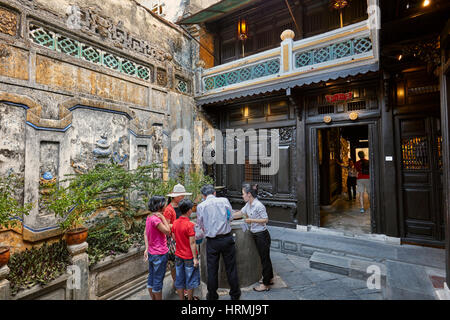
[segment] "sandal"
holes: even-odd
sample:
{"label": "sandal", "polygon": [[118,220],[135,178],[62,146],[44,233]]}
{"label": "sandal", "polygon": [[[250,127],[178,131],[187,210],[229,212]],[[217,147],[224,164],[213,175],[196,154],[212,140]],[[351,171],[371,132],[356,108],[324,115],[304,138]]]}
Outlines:
{"label": "sandal", "polygon": [[269,291],[270,289],[270,287],[267,287],[263,289],[258,289],[261,287],[256,288],[258,287],[254,287],[253,290],[257,292],[262,292]]}
{"label": "sandal", "polygon": [[[269,284],[270,285],[274,285],[273,279],[272,279]],[[263,280],[261,278],[259,281],[260,284],[263,284]]]}

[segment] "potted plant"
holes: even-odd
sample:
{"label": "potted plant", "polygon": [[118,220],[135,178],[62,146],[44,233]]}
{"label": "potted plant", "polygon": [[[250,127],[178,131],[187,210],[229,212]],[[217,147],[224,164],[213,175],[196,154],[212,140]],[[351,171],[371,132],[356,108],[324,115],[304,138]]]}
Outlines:
{"label": "potted plant", "polygon": [[203,171],[196,171],[192,171],[191,170],[187,179],[185,179],[185,187],[187,192],[192,193],[191,199],[194,203],[193,212],[197,212],[196,211],[197,204],[201,201],[201,189],[204,185],[209,184],[214,185],[214,180],[209,176],[204,174]]}
{"label": "potted plant", "polygon": [[[15,175],[11,173],[4,177],[0,177],[0,229],[4,228],[6,229],[17,226],[17,220],[13,220],[12,218],[19,217],[23,217],[24,215],[28,215],[32,208],[31,204],[20,205],[14,195],[15,191],[22,185],[19,178]],[[2,245],[0,247],[0,268],[8,263],[10,255],[10,247]]]}
{"label": "potted plant", "polygon": [[100,194],[98,187],[95,183],[91,183],[87,180],[88,176],[81,175],[69,180],[69,184],[65,187],[62,185],[65,181],[55,185],[49,193],[47,199],[47,208],[53,212],[61,220],[59,224],[61,228],[65,233],[67,245],[73,245],[82,243],[86,241],[88,233],[88,228],[84,226],[85,221],[87,220],[92,212],[99,208],[101,203]]}

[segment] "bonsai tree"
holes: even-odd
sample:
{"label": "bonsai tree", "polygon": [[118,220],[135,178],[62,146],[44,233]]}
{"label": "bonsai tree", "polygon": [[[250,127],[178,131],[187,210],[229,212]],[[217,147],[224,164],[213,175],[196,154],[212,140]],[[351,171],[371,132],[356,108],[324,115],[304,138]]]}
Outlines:
{"label": "bonsai tree", "polygon": [[47,208],[54,213],[57,217],[61,218],[60,226],[63,231],[73,230],[84,227],[84,223],[88,218],[90,214],[100,206],[101,200],[99,197],[101,189],[99,188],[98,181],[94,181],[97,175],[93,172],[81,175],[72,175],[67,179],[55,184],[50,190],[44,200]]}
{"label": "bonsai tree", "polygon": [[10,218],[19,217],[23,217],[24,215],[28,215],[32,208],[32,204],[28,203],[24,205],[21,205],[14,195],[15,191],[23,185],[20,180],[17,176],[11,173],[4,177],[0,177],[0,228],[8,228],[13,227],[17,225],[17,220],[13,220]]}

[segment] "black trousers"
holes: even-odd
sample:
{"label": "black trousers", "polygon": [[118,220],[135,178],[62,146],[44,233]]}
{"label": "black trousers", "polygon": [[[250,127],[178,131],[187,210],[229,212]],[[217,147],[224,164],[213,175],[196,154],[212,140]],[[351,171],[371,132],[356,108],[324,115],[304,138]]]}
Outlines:
{"label": "black trousers", "polygon": [[268,230],[266,230],[261,232],[253,233],[252,234],[254,240],[259,254],[262,266],[263,283],[265,286],[269,286],[273,277],[273,270],[271,261],[270,256],[270,252],[271,238]]}
{"label": "black trousers", "polygon": [[347,180],[347,185],[349,200],[352,200],[352,190],[353,192],[353,198],[357,199],[356,198],[356,193],[357,177],[348,177]]}
{"label": "black trousers", "polygon": [[236,300],[240,299],[241,291],[239,287],[238,274],[236,263],[236,252],[234,238],[230,235],[229,236],[212,238],[207,238],[206,248],[207,260],[207,300],[218,300],[219,297],[217,293],[218,285],[218,274],[220,255],[222,255],[230,288],[230,295],[232,300]]}

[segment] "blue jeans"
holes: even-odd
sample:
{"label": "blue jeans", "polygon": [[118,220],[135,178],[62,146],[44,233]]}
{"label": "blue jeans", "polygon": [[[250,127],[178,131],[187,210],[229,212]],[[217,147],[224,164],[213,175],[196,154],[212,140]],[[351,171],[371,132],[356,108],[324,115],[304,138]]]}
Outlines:
{"label": "blue jeans", "polygon": [[200,284],[200,274],[199,267],[194,267],[193,259],[184,259],[177,257],[175,258],[176,278],[175,285],[176,289],[185,289],[189,290],[197,288]]}
{"label": "blue jeans", "polygon": [[168,258],[167,254],[161,255],[151,255],[149,252],[148,256],[149,266],[149,273],[148,277],[147,288],[152,288],[152,292],[158,293],[162,291],[164,276],[165,278],[166,269]]}

